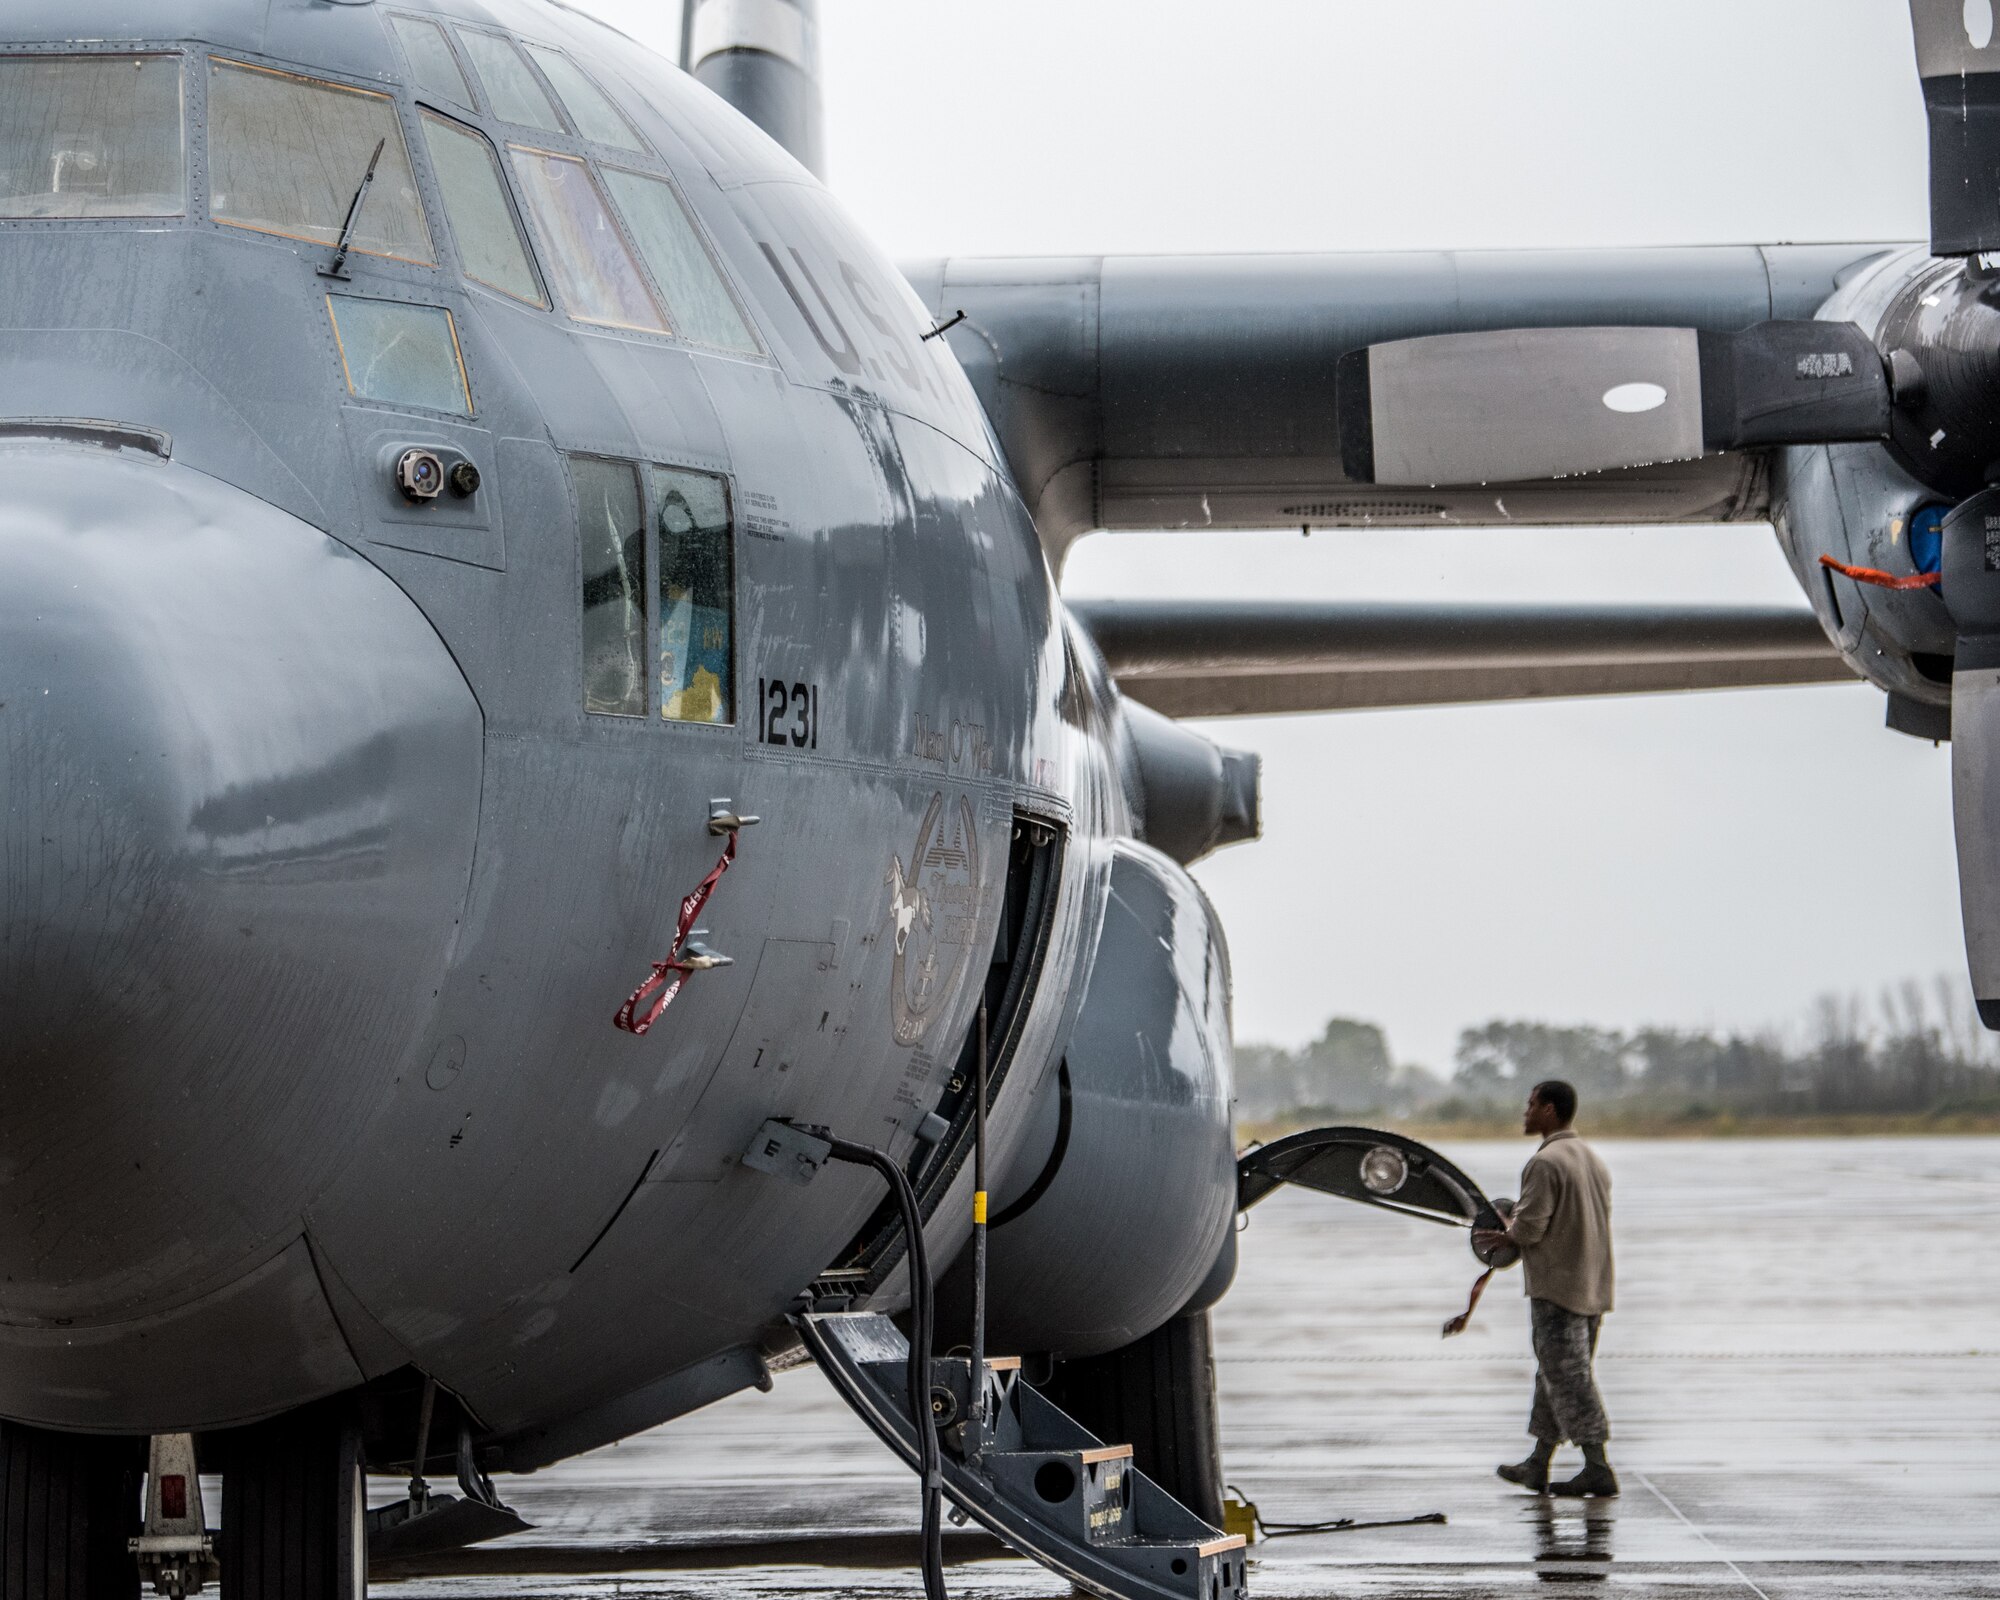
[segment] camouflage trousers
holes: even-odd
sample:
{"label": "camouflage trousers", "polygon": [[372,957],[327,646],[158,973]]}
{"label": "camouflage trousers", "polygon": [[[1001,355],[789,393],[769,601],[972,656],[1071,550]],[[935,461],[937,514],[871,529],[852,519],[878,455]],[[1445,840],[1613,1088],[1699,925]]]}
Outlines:
{"label": "camouflage trousers", "polygon": [[1530,1301],[1533,1347],[1538,1366],[1528,1433],[1537,1440],[1550,1443],[1603,1444],[1608,1438],[1608,1421],[1592,1367],[1602,1317],[1580,1315],[1549,1301],[1537,1298]]}

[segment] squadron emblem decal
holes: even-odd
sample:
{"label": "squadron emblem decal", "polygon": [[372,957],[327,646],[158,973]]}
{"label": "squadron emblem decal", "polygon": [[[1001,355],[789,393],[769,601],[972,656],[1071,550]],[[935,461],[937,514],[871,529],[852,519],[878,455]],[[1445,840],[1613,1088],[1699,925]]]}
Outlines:
{"label": "squadron emblem decal", "polygon": [[894,856],[884,881],[890,896],[884,919],[894,926],[894,955],[892,989],[893,1037],[898,1046],[915,1046],[924,1039],[940,1001],[955,990],[975,937],[980,899],[979,849],[975,814],[970,798],[960,794],[953,809],[942,790],[931,796],[907,868],[901,856]]}

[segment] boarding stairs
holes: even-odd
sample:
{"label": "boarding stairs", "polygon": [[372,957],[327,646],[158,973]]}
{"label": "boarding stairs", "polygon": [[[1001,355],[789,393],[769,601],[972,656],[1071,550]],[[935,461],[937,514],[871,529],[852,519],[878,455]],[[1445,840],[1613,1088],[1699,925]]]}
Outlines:
{"label": "boarding stairs", "polygon": [[[1005,1543],[1087,1592],[1108,1600],[1241,1600],[1247,1595],[1245,1538],[1212,1527],[1135,1469],[1130,1446],[1105,1444],[1022,1380],[1019,1359],[987,1359],[975,1402],[970,1362],[964,1358],[936,1358],[931,1363],[932,1406],[939,1429],[945,1495]],[[918,1441],[907,1409],[908,1343],[893,1321],[877,1313],[799,1314],[792,1323],[834,1388],[884,1442],[914,1468],[918,1461]]]}

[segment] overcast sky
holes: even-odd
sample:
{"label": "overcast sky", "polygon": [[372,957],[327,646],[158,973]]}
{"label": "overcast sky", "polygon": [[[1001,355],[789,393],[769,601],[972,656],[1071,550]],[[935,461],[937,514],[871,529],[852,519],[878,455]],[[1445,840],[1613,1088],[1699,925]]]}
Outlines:
{"label": "overcast sky", "polygon": [[[1925,233],[1924,123],[1904,0],[1678,0],[1667,6],[1536,0],[822,0],[832,188],[892,255],[1324,250],[1912,239]],[[1793,1022],[1817,995],[1962,970],[1945,751],[1884,731],[1881,694],[1860,686],[1212,723],[1218,738],[1264,754],[1266,836],[1198,867],[1231,936],[1239,1038],[1298,1043],[1336,1013],[1381,1021],[1399,1057],[1447,1069],[1458,1029],[1491,1017],[1749,1027]],[[1723,530],[1094,536],[1072,555],[1064,584],[1072,594],[1769,601],[1798,598],[1768,528]],[[585,0],[586,7],[672,52],[679,9],[660,0]]]}

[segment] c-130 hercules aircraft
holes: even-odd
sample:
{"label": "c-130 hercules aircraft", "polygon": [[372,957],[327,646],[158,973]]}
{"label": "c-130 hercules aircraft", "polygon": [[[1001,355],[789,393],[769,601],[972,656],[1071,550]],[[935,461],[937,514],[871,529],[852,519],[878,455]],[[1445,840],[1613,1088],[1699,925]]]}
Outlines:
{"label": "c-130 hercules aircraft", "polygon": [[[884,262],[823,190],[811,0],[699,0],[678,69],[558,0],[15,0],[0,27],[0,1600],[196,1591],[279,1600],[362,1594],[368,1556],[459,1544],[517,1528],[488,1474],[527,1471],[674,1418],[808,1357],[902,1455],[976,1519],[1091,1592],[1120,1597],[1241,1594],[1241,1541],[1222,1537],[1207,1316],[1234,1270],[1233,1215],[1285,1180],[1463,1225],[1487,1207],[1465,1175],[1409,1140],[1336,1128],[1235,1161],[1226,945],[1186,864],[1258,831],[1256,767],[1172,718],[1869,678],[1900,731],[1952,741],[1967,946],[1983,1018],[2000,1024],[2000,339],[2000,51],[1985,0],[1912,0],[1932,137],[1932,244],[1396,256]],[[1783,610],[1064,603],[1050,569],[1091,528],[1773,521],[1819,621]],[[220,1526],[205,1527],[195,1473],[222,1475]],[[410,1480],[370,1510],[368,1471]]]}

